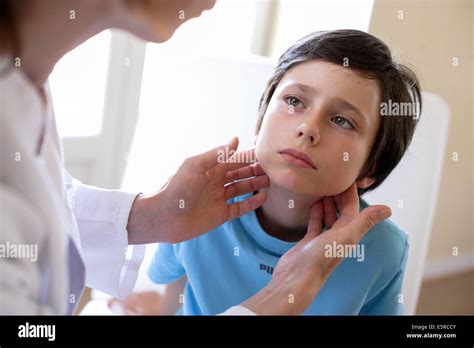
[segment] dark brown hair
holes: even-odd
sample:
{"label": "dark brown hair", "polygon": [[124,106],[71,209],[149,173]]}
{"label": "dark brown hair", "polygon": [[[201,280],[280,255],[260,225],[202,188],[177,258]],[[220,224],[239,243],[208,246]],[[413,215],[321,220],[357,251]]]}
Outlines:
{"label": "dark brown hair", "polygon": [[[259,105],[259,117],[256,128],[257,135],[260,130],[265,112],[277,86],[287,72],[298,64],[312,60],[320,60],[343,65],[347,61],[347,66],[365,78],[379,80],[381,92],[381,103],[408,103],[419,106],[417,111],[421,112],[421,91],[419,82],[414,72],[406,66],[394,62],[390,50],[387,45],[373,35],[357,30],[334,30],[311,33],[299,40],[285,51],[281,56],[263,93]],[[375,140],[368,158],[357,180],[370,176],[376,180],[369,188],[358,190],[360,195],[379,186],[397,165],[407,149],[412,139],[419,115],[415,113],[402,116],[381,116],[380,126],[377,132]]]}
{"label": "dark brown hair", "polygon": [[7,53],[13,54],[17,54],[18,46],[15,24],[14,17],[13,19],[12,5],[11,1],[7,0],[0,0],[0,54]]}

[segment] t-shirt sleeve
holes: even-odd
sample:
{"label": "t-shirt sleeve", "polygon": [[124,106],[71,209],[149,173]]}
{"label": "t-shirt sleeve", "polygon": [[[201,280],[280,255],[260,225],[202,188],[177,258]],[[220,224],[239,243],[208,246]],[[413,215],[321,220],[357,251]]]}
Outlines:
{"label": "t-shirt sleeve", "polygon": [[178,260],[177,253],[180,244],[176,244],[160,243],[158,246],[149,268],[148,273],[150,280],[158,284],[166,284],[174,281],[185,275],[185,270]]}
{"label": "t-shirt sleeve", "polygon": [[390,281],[376,296],[362,307],[360,314],[363,315],[403,315],[403,302],[402,289],[404,274],[408,256],[408,250],[409,248],[408,243],[406,243],[400,266]]}

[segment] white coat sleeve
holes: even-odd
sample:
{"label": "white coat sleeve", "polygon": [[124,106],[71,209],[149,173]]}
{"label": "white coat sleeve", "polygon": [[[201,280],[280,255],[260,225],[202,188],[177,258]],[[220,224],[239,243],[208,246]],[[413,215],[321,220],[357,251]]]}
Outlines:
{"label": "white coat sleeve", "polygon": [[144,255],[145,245],[128,245],[128,233],[126,228],[131,208],[137,194],[116,190],[107,190],[83,184],[71,177],[68,172],[64,171],[68,199],[71,201],[75,218],[78,226],[81,244],[81,249],[86,269],[86,286],[99,290],[121,299],[125,298],[133,289],[138,275],[138,271]]}

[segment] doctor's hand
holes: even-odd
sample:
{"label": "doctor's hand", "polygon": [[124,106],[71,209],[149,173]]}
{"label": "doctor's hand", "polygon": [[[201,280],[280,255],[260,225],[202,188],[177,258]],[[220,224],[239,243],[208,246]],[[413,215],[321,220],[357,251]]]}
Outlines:
{"label": "doctor's hand", "polygon": [[[312,208],[307,233],[301,241],[281,257],[273,273],[271,282],[264,289],[242,304],[244,306],[258,314],[299,314],[305,311],[315,298],[330,274],[343,259],[334,255],[326,255],[326,246],[340,245],[344,246],[348,245],[355,246],[374,225],[388,218],[391,214],[390,208],[382,205],[369,206],[359,213],[359,199],[356,185],[354,184],[340,195],[326,198],[314,204]],[[330,228],[322,232],[323,221]],[[336,206],[340,214],[338,219],[336,215]]]}
{"label": "doctor's hand", "polygon": [[121,300],[114,298],[108,300],[107,304],[109,309],[113,311],[116,305],[122,311],[124,315],[160,315],[162,310],[162,296],[156,291],[144,291],[142,292],[135,292],[130,295],[125,299]]}
{"label": "doctor's hand", "polygon": [[262,192],[238,203],[228,204],[227,200],[241,195],[259,190],[269,185],[269,180],[258,163],[250,165],[250,161],[255,159],[255,149],[234,153],[238,146],[238,138],[234,138],[231,142],[202,154],[186,159],[176,172],[158,193],[151,195],[139,195],[133,204],[127,225],[129,244],[138,244],[160,242],[175,243],[191,239],[205,233],[229,220],[236,218],[260,207],[266,199],[266,195]]}

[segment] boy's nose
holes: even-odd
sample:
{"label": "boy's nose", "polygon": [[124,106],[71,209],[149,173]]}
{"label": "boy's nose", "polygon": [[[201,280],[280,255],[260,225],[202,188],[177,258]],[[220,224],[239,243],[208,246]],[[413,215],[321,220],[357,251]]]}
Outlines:
{"label": "boy's nose", "polygon": [[314,145],[318,143],[320,139],[319,131],[319,127],[316,122],[310,122],[312,123],[304,122],[297,127],[296,131],[297,137],[300,141],[304,142],[309,141],[310,145]]}

